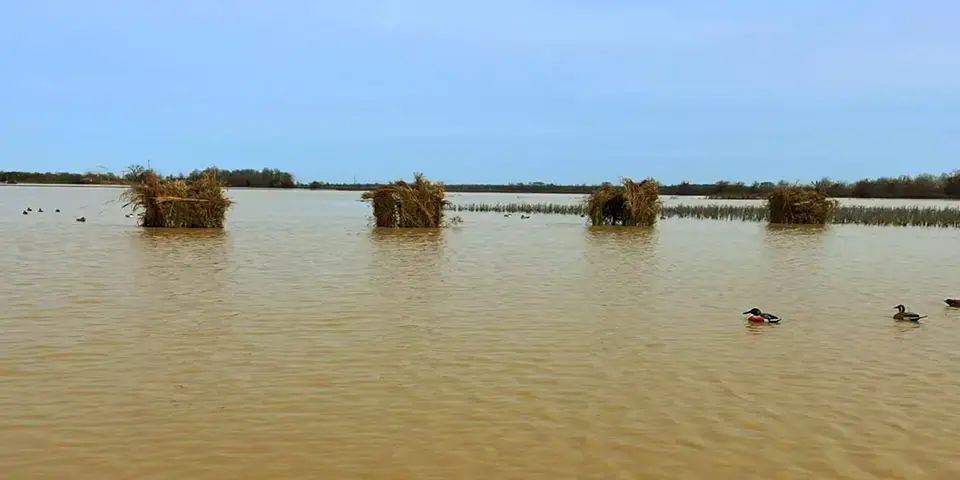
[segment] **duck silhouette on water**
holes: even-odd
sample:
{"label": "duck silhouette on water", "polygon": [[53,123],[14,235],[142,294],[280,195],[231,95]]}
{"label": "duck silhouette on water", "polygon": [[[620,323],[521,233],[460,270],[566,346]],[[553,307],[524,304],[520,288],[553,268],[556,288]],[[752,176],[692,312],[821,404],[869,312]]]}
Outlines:
{"label": "duck silhouette on water", "polygon": [[900,304],[893,308],[899,311],[893,315],[893,319],[900,321],[911,321],[916,322],[923,318],[927,318],[927,314],[922,316],[916,313],[908,311],[904,305]]}
{"label": "duck silhouette on water", "polygon": [[948,306],[953,307],[960,307],[960,299],[945,299],[945,302]]}
{"label": "duck silhouette on water", "polygon": [[774,314],[762,312],[759,308],[755,307],[743,313],[745,315],[751,315],[746,319],[750,322],[755,323],[780,323],[780,318]]}

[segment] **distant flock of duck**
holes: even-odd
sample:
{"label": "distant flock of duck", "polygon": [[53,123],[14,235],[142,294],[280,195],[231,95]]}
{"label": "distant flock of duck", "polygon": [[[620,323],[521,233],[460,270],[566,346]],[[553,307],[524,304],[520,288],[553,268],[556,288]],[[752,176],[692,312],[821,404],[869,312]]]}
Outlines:
{"label": "distant flock of duck", "polygon": [[[770,323],[775,324],[780,322],[780,318],[776,315],[769,313],[762,312],[759,308],[755,307],[743,313],[743,315],[749,315],[747,321],[751,323]],[[920,315],[910,311],[902,304],[893,307],[897,312],[891,317],[898,321],[904,321],[917,322],[921,319],[927,317],[927,315]],[[945,299],[945,302],[949,307],[960,308],[960,299]]]}
{"label": "distant flock of duck", "polygon": [[[27,215],[31,213],[29,212],[33,212],[32,208],[28,207],[26,209],[22,211],[22,215]],[[77,223],[78,222],[85,222],[86,218],[82,216],[76,218]],[[37,208],[39,209],[35,212],[38,213],[42,213],[45,211],[41,208]],[[56,208],[55,213],[61,213],[61,209],[57,209]]]}
{"label": "distant flock of duck", "polygon": [[[29,215],[34,210],[30,207],[28,207],[22,211],[22,215]],[[81,216],[76,218],[76,222],[86,222],[85,216]],[[39,209],[34,213],[42,213],[45,211],[41,208],[37,208]],[[125,217],[128,218],[132,218],[134,214],[126,214]],[[61,209],[56,209],[54,213],[61,213]]]}

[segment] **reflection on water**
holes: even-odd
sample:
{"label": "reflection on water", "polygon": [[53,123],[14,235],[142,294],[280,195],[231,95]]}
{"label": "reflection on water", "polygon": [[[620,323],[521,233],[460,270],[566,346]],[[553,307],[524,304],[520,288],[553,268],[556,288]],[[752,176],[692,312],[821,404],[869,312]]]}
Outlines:
{"label": "reflection on water", "polygon": [[767,323],[763,323],[743,321],[749,334],[757,335],[762,334],[770,334],[775,333],[773,329],[781,328],[781,324]]}
{"label": "reflection on water", "polygon": [[606,226],[602,227],[589,226],[583,230],[587,238],[591,241],[595,241],[602,245],[619,245],[629,247],[635,245],[642,245],[647,246],[651,245],[651,240],[655,239],[658,231],[656,227],[621,227],[617,226],[611,227]]}
{"label": "reflection on water", "polygon": [[[222,400],[231,396],[241,398],[248,394],[241,380],[248,378],[250,355],[234,327],[240,312],[235,309],[228,289],[238,268],[231,260],[231,238],[226,231],[186,229],[137,229],[128,236],[134,258],[131,266],[137,273],[133,291],[139,303],[132,308],[139,337],[129,355],[128,367],[121,377],[129,386],[133,398],[118,395],[107,399],[115,410],[134,409],[137,413],[132,425],[155,433],[155,442],[186,458],[184,450],[189,447],[169,443],[169,431],[177,429],[190,429],[190,424],[203,425],[202,418],[223,418],[228,403]],[[115,434],[106,438],[122,442],[122,436]],[[202,437],[202,430],[193,431]]]}
{"label": "reflection on water", "polygon": [[658,232],[657,228],[637,227],[588,227],[584,229],[585,243],[585,251],[584,255],[590,264],[619,265],[631,265],[635,267],[650,261],[655,256],[658,239]]}
{"label": "reflection on water", "polygon": [[781,235],[789,235],[800,236],[804,235],[817,236],[821,236],[827,232],[831,225],[796,225],[774,224],[766,224],[764,227],[766,231],[774,236]]}
{"label": "reflection on water", "polygon": [[765,225],[761,234],[763,245],[761,254],[765,257],[761,266],[754,270],[754,275],[763,285],[762,290],[758,290],[757,298],[769,299],[761,309],[770,310],[779,315],[793,315],[790,309],[793,305],[816,304],[831,286],[823,279],[829,276],[829,271],[824,269],[824,244],[830,241],[828,237],[829,227],[820,226],[772,225]]}
{"label": "reflection on water", "polygon": [[228,232],[220,230],[177,229],[141,229],[130,237],[137,266],[131,267],[136,273],[137,284],[134,289],[141,292],[150,292],[151,297],[162,293],[171,302],[176,302],[183,308],[203,310],[204,306],[224,301],[224,285],[230,283],[231,275],[237,268],[230,263],[228,258],[229,240]]}
{"label": "reflection on water", "polygon": [[[667,219],[652,228],[588,229],[580,218],[464,214],[463,228],[413,232],[370,229],[363,209],[344,205],[354,192],[274,192],[236,190],[226,232],[139,230],[119,211],[89,214],[85,225],[62,219],[0,212],[0,330],[0,467],[11,478],[543,478],[781,478],[960,478],[956,457],[960,427],[953,400],[960,392],[960,309],[947,309],[942,298],[959,295],[960,231],[941,229],[767,227],[761,224]],[[61,205],[101,204],[116,197],[116,190],[47,188],[30,201]],[[781,316],[782,325],[745,325],[742,312],[754,306]],[[893,322],[891,308],[900,302],[929,317],[919,324]],[[24,205],[15,188],[0,189],[0,205]]]}
{"label": "reflection on water", "polygon": [[892,328],[895,329],[898,338],[907,338],[906,335],[910,334],[917,329],[924,328],[925,324],[918,322],[896,322],[892,324]]}
{"label": "reflection on water", "polygon": [[380,259],[402,261],[408,260],[411,254],[422,254],[429,258],[433,258],[442,253],[446,232],[442,229],[409,229],[372,228],[368,236]]}
{"label": "reflection on water", "polygon": [[444,274],[444,241],[446,232],[441,229],[406,229],[373,228],[369,235],[371,247],[368,275],[373,289],[371,303],[384,303],[397,306],[396,314],[401,322],[412,322],[414,318],[421,319],[438,305],[444,303],[443,285],[445,281]]}
{"label": "reflection on water", "polygon": [[654,260],[658,239],[657,229],[640,227],[589,227],[584,229],[585,242],[582,247],[585,264],[585,272],[583,286],[589,298],[593,299],[594,306],[604,310],[609,314],[618,315],[610,310],[622,310],[619,315],[631,315],[647,309],[646,305],[656,303],[650,298],[659,295],[658,279],[662,276],[658,270],[658,263]]}

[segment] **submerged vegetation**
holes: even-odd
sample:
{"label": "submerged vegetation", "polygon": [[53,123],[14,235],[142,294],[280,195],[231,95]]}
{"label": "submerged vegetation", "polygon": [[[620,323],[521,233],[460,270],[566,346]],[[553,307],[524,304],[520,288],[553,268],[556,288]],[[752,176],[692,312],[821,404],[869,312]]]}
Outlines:
{"label": "submerged vegetation", "polygon": [[659,196],[658,185],[654,179],[649,178],[637,183],[628,178],[622,178],[622,186],[616,187],[609,183],[604,184],[586,198],[586,208],[588,217],[594,226],[650,226],[655,224],[661,207]]}
{"label": "submerged vegetation", "polygon": [[767,198],[767,205],[769,212],[769,222],[776,224],[804,224],[823,225],[828,223],[838,205],[837,200],[830,198],[824,190],[803,188],[799,186],[784,186],[770,193]]}
{"label": "submerged vegetation", "polygon": [[444,209],[448,204],[445,198],[445,190],[442,182],[432,182],[424,177],[422,173],[416,173],[412,183],[408,183],[402,180],[397,181],[392,184],[378,187],[367,193],[363,197],[372,201],[373,214],[376,227],[407,228],[436,228],[442,226],[443,221]]}
{"label": "submerged vegetation", "polygon": [[139,173],[136,183],[132,184],[120,197],[125,203],[124,207],[132,206],[134,211],[139,213],[139,223],[143,227],[186,228],[223,228],[227,211],[233,202],[225,194],[223,182],[217,177],[216,171],[207,171],[195,180],[176,180],[164,179],[150,169]]}
{"label": "submerged vegetation", "polygon": [[[917,206],[899,207],[873,206],[840,206],[835,207],[827,223],[891,226],[954,227],[960,227],[960,208],[922,207]],[[739,205],[710,204],[704,205],[681,205],[666,205],[661,208],[661,215],[665,218],[705,219],[735,221],[766,222],[770,220],[769,206],[763,204]],[[495,204],[472,203],[451,205],[447,208],[452,211],[569,215],[587,216],[587,209],[584,204],[521,203]]]}

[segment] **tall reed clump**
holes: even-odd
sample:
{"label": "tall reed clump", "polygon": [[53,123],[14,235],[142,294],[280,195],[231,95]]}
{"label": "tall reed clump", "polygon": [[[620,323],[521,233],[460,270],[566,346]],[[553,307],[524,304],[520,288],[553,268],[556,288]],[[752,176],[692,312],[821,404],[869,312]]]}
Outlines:
{"label": "tall reed clump", "polygon": [[838,206],[838,201],[830,197],[824,190],[815,188],[806,188],[799,186],[785,186],[776,189],[767,196],[767,205],[769,212],[769,222],[773,224],[807,224],[824,225],[830,222]]}
{"label": "tall reed clump", "polygon": [[153,171],[147,171],[140,178],[138,183],[134,183],[120,196],[125,203],[124,208],[132,205],[134,212],[139,212],[139,222],[142,227],[185,228],[223,228],[227,210],[234,203],[225,195],[225,185],[217,178],[215,170],[209,170],[195,180],[169,180],[163,179]]}
{"label": "tall reed clump", "polygon": [[448,203],[445,197],[445,189],[442,182],[432,182],[424,177],[422,173],[415,173],[413,183],[408,183],[402,180],[376,188],[370,194],[364,196],[371,198],[376,227],[405,228],[437,228],[442,226],[444,210]]}
{"label": "tall reed clump", "polygon": [[638,183],[628,178],[622,178],[623,186],[614,186],[609,183],[602,184],[600,188],[588,196],[586,200],[587,213],[593,226],[610,226],[614,225],[631,226],[651,226],[655,224],[659,215],[662,206],[659,196],[659,188],[655,179],[648,178]]}

